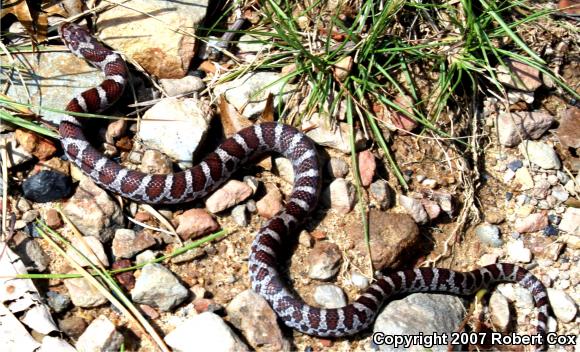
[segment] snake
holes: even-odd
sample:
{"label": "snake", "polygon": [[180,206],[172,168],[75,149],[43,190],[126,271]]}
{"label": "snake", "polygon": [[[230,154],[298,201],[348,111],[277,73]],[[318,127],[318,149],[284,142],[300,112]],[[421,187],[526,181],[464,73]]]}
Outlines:
{"label": "snake", "polygon": [[[106,77],[102,83],[77,95],[68,104],[65,110],[74,114],[64,116],[59,125],[62,148],[67,157],[95,182],[105,189],[133,201],[154,204],[180,204],[204,197],[225,182],[239,167],[265,153],[277,153],[290,160],[294,171],[294,185],[283,209],[264,223],[257,233],[251,246],[248,265],[252,289],[265,298],[282,322],[286,325],[305,334],[321,337],[339,337],[356,334],[368,328],[385,302],[395,295],[418,292],[439,292],[460,295],[471,295],[498,282],[516,282],[531,292],[537,312],[536,333],[546,335],[550,307],[546,290],[542,282],[526,269],[510,263],[490,264],[465,273],[442,268],[418,268],[377,274],[371,285],[353,302],[343,307],[330,309],[319,308],[306,304],[286,283],[277,262],[288,241],[317,204],[322,182],[321,170],[316,145],[310,138],[295,128],[278,122],[264,122],[242,129],[222,143],[195,166],[180,172],[165,174],[148,174],[126,168],[107,158],[87,141],[81,124],[74,113],[99,112],[112,105],[122,94],[128,79],[128,69],[121,55],[104,46],[82,27],[71,22],[59,26],[59,34],[67,48],[73,53],[101,70]],[[543,343],[534,347],[540,351],[546,347]]]}

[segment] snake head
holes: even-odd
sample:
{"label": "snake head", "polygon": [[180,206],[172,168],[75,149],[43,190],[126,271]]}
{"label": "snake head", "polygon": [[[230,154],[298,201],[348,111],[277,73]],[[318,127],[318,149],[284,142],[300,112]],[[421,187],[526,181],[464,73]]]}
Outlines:
{"label": "snake head", "polygon": [[65,44],[70,50],[74,52],[78,50],[81,43],[89,43],[92,39],[87,30],[80,26],[72,23],[65,23],[58,27],[59,34]]}

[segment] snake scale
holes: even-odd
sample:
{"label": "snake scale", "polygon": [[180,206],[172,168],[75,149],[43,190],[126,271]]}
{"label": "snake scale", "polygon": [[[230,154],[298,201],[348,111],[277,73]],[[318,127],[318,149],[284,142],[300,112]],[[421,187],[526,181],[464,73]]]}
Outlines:
{"label": "snake scale", "polygon": [[[282,211],[264,223],[253,241],[248,266],[253,290],[263,296],[286,325],[306,334],[324,337],[337,337],[355,334],[369,327],[386,299],[396,294],[415,292],[441,292],[467,296],[498,282],[516,282],[531,291],[538,312],[536,326],[537,333],[546,335],[549,304],[546,291],[541,282],[527,270],[512,264],[502,263],[485,266],[466,273],[437,268],[420,268],[379,275],[366,291],[353,302],[341,308],[323,309],[307,305],[288,288],[279,272],[277,259],[288,236],[292,234],[317,204],[321,181],[320,168],[315,145],[309,138],[294,128],[280,123],[262,123],[244,129],[225,141],[200,163],[184,171],[171,174],[147,174],[125,168],[110,160],[89,144],[77,119],[68,115],[63,118],[59,128],[63,150],[69,158],[98,184],[108,190],[135,201],[155,204],[182,203],[203,197],[214,190],[231,176],[239,166],[263,153],[278,153],[289,159],[293,166],[295,177],[293,190]],[[59,29],[60,36],[70,51],[102,70],[106,77],[100,85],[83,92],[69,102],[66,110],[73,112],[99,112],[113,104],[121,95],[127,82],[127,68],[121,56],[100,44],[83,28],[74,24],[64,24]],[[544,349],[545,345],[537,345],[536,349]]]}

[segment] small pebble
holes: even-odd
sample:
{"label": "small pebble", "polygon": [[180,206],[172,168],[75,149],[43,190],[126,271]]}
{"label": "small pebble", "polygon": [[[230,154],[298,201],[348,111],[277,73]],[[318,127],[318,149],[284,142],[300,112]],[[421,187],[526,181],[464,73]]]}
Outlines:
{"label": "small pebble", "polygon": [[543,231],[545,236],[557,236],[559,232],[560,231],[556,228],[550,225],[549,225],[545,227]]}
{"label": "small pebble", "polygon": [[507,166],[510,170],[514,171],[514,172],[520,168],[523,167],[523,163],[522,160],[518,160],[520,159],[516,160],[515,160],[508,163]]}
{"label": "small pebble", "polygon": [[501,247],[503,243],[502,239],[500,237],[500,230],[498,226],[489,224],[480,224],[475,228],[475,233],[481,242],[485,244],[489,245],[493,247]]}
{"label": "small pebble", "polygon": [[512,199],[513,195],[513,193],[511,192],[506,192],[505,195],[506,202],[507,200],[508,202]]}
{"label": "small pebble", "polygon": [[361,290],[365,289],[369,286],[369,282],[368,278],[358,272],[358,271],[354,270],[351,273],[351,281],[354,286]]}
{"label": "small pebble", "polygon": [[70,177],[59,172],[44,170],[26,179],[21,186],[25,197],[30,200],[41,203],[59,200],[68,196],[72,193],[72,185]]}
{"label": "small pebble", "polygon": [[344,307],[347,304],[346,297],[343,290],[339,287],[331,284],[324,284],[316,287],[313,295],[316,303],[323,307],[328,309]]}
{"label": "small pebble", "polygon": [[241,204],[234,207],[231,212],[232,217],[234,221],[237,224],[241,226],[247,226],[248,224],[248,218],[246,210],[246,206],[245,204]]}

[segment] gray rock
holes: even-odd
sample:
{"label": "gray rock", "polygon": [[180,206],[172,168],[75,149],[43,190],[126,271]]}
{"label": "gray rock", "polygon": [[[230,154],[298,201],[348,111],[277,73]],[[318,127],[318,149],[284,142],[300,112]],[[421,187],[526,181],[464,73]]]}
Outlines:
{"label": "gray rock", "polygon": [[280,351],[281,350],[285,351],[290,349],[290,345],[288,341],[284,336],[277,322],[277,316],[266,300],[261,296],[252,290],[246,290],[237,295],[226,307],[226,311],[230,321],[235,327],[241,331],[249,344],[255,349],[260,349]]}
{"label": "gray rock", "polygon": [[41,272],[45,271],[50,263],[50,259],[43,250],[38,241],[30,237],[23,232],[17,232],[12,239],[14,246],[14,251],[19,255],[27,270]]}
{"label": "gray rock", "polygon": [[339,287],[335,285],[329,284],[324,284],[316,287],[313,296],[316,303],[322,307],[330,309],[335,308],[339,308],[345,306],[347,302],[346,296],[343,290]]}
{"label": "gray rock", "polygon": [[91,323],[79,338],[75,346],[78,351],[118,351],[124,340],[123,335],[116,331],[115,327],[111,321],[103,315],[101,315],[96,319],[91,322]]}
{"label": "gray rock", "polygon": [[286,181],[290,183],[294,183],[294,172],[292,164],[288,159],[281,157],[277,157],[273,159],[273,171],[279,176]]}
{"label": "gray rock", "polygon": [[87,308],[96,307],[104,304],[108,302],[107,298],[102,295],[95,287],[83,278],[72,278],[70,279],[65,279],[64,284],[68,291],[72,301],[75,306],[80,307]]}
{"label": "gray rock", "polygon": [[[84,258],[85,257],[92,263],[98,266],[100,262],[103,266],[107,267],[109,266],[109,262],[104,250],[103,246],[99,239],[93,236],[84,236],[83,238],[73,237],[71,244],[77,251],[76,251],[71,248],[67,249],[67,254],[76,262],[85,267],[91,266]],[[79,250],[80,254],[77,253]]]}
{"label": "gray rock", "polygon": [[161,85],[167,94],[167,95],[171,97],[188,94],[200,91],[205,89],[205,84],[201,78],[196,76],[191,76],[189,75],[182,78],[176,79],[160,79],[159,81]]}
{"label": "gray rock", "polygon": [[49,352],[53,351],[66,352],[76,352],[77,350],[67,342],[63,339],[46,335],[42,340],[42,345],[39,349],[35,351],[40,352]]}
{"label": "gray rock", "polygon": [[524,139],[530,139],[534,140],[539,138],[548,130],[555,120],[553,116],[544,112],[538,111],[529,112],[525,111],[520,112],[505,112],[498,115],[498,134],[500,143],[505,146],[512,147],[516,146]]}
{"label": "gray rock", "polygon": [[[302,121],[302,129],[309,132],[305,133],[318,144],[323,146],[332,148],[349,155],[352,152],[349,138],[350,130],[350,126],[346,123],[340,122],[334,123],[326,116],[317,113],[313,113],[312,116]],[[355,132],[355,150],[357,151],[365,148],[366,144],[366,139],[363,133],[358,128]]]}
{"label": "gray rock", "polygon": [[191,317],[164,337],[165,342],[176,351],[185,352],[205,351],[226,352],[238,352],[248,351],[249,349],[223,320],[216,314],[209,312],[205,312],[198,315]]}
{"label": "gray rock", "polygon": [[47,302],[54,312],[59,313],[64,311],[71,305],[71,300],[70,296],[54,291],[47,291],[46,295],[47,297]]}
{"label": "gray rock", "polygon": [[[435,333],[448,335],[456,330],[460,325],[465,314],[465,308],[460,298],[454,296],[420,293],[409,295],[403,299],[390,302],[379,314],[373,326],[373,332],[379,332],[389,335],[417,335],[421,333],[428,335]],[[384,351],[400,351],[391,345],[379,345],[377,350]],[[447,352],[448,345],[436,345],[431,348],[432,351]],[[410,347],[419,349],[424,347],[419,345]]]}
{"label": "gray rock", "polygon": [[136,279],[135,287],[131,292],[132,299],[137,303],[149,305],[153,307],[157,307],[163,311],[168,311],[183,302],[188,296],[188,290],[178,280],[170,270],[159,264],[154,263],[145,265],[141,271],[141,275]]}
{"label": "gray rock", "polygon": [[308,256],[308,261],[309,265],[308,270],[308,276],[311,278],[321,280],[327,280],[335,276],[340,268],[340,264],[342,258],[340,250],[336,244],[329,242],[316,242],[315,246],[310,252]]}
{"label": "gray rock", "polygon": [[121,210],[118,204],[106,192],[87,177],[83,177],[80,182],[74,194],[63,206],[63,212],[85,236],[94,236],[99,238],[102,243],[109,241],[112,237],[115,230],[123,224],[123,218]]}
{"label": "gray rock", "polygon": [[557,185],[552,188],[552,190],[551,195],[555,198],[560,202],[564,202],[569,199],[569,194],[566,190],[562,185]]}
{"label": "gray rock", "polygon": [[567,294],[563,291],[555,289],[548,288],[548,297],[554,313],[558,319],[566,323],[571,322],[576,316],[578,312],[578,308],[574,300]]}
{"label": "gray rock", "polygon": [[393,202],[392,191],[387,181],[383,180],[377,180],[370,185],[370,194],[372,198],[376,201],[381,209],[387,209],[391,207]]}
{"label": "gray rock", "polygon": [[192,167],[192,156],[196,151],[198,146],[203,140],[207,132],[212,115],[210,107],[199,99],[189,98],[185,99],[169,98],[160,101],[144,113],[138,136],[147,147],[158,150],[169,156],[183,168]]}
{"label": "gray rock", "polygon": [[503,332],[507,331],[510,325],[511,317],[510,311],[509,304],[508,300],[499,292],[496,291],[492,293],[489,303],[490,316],[492,323],[496,329]]}
{"label": "gray rock", "polygon": [[542,142],[530,141],[523,141],[520,146],[520,150],[523,155],[528,155],[531,162],[535,164],[544,169],[552,169],[559,170],[561,167],[561,162],[552,146]]}
{"label": "gray rock", "polygon": [[532,258],[532,254],[530,249],[524,247],[523,241],[519,239],[513,242],[508,243],[507,249],[508,255],[510,260],[516,262],[529,263]]}
{"label": "gray rock", "polygon": [[328,162],[327,165],[327,170],[329,174],[332,178],[344,178],[349,172],[349,164],[341,158],[332,157]]}
{"label": "gray rock", "polygon": [[231,215],[235,223],[241,226],[247,226],[248,224],[248,215],[246,211],[246,206],[245,204],[241,204],[236,206],[232,209]]}
{"label": "gray rock", "polygon": [[323,202],[342,215],[348,213],[353,209],[356,199],[356,190],[353,184],[349,181],[342,178],[336,178],[324,191],[322,197]]}
{"label": "gray rock", "polygon": [[489,245],[493,247],[501,247],[504,241],[500,237],[500,230],[498,226],[489,224],[479,224],[475,229],[475,233],[481,242],[485,244]]}
{"label": "gray rock", "polygon": [[565,212],[559,225],[559,229],[573,235],[580,236],[580,208],[575,208],[569,207]]}
{"label": "gray rock", "polygon": [[362,290],[366,289],[369,285],[369,279],[355,270],[354,269],[351,273],[351,283],[360,290]]}
{"label": "gray rock", "polygon": [[264,110],[266,105],[266,101],[269,94],[273,94],[274,111],[277,108],[280,101],[286,102],[290,97],[291,93],[296,87],[291,84],[286,84],[282,81],[278,81],[281,77],[278,73],[272,72],[255,72],[253,73],[248,73],[241,77],[229,82],[221,84],[215,87],[214,93],[217,97],[224,93],[228,102],[234,106],[241,114],[250,118],[259,116]]}

